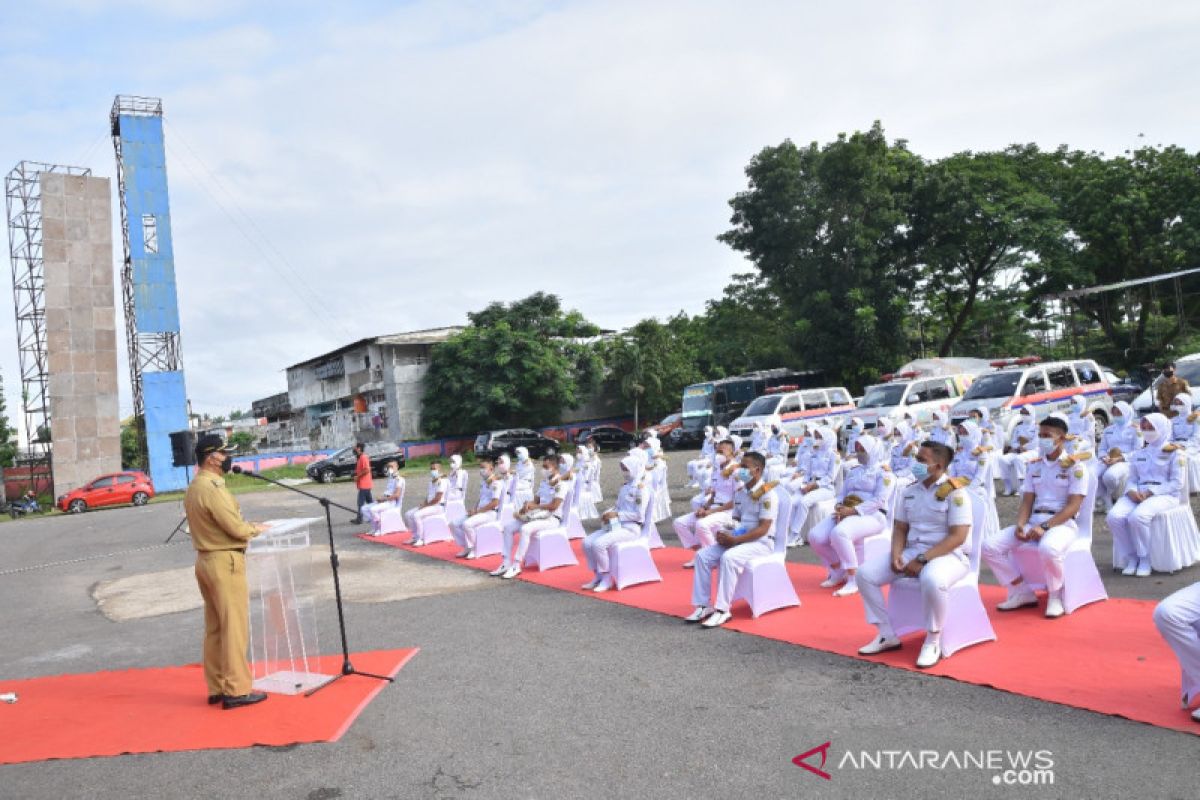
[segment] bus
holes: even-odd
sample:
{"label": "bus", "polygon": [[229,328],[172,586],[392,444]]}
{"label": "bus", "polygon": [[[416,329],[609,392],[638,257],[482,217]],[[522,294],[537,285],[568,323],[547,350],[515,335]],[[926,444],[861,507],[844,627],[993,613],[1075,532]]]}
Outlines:
{"label": "bus", "polygon": [[696,446],[702,441],[705,426],[726,425],[739,417],[741,413],[751,402],[771,389],[785,386],[796,389],[807,389],[819,386],[823,373],[819,371],[797,371],[784,368],[757,371],[722,379],[694,384],[684,388],[682,402],[682,426],[671,433],[674,446]]}

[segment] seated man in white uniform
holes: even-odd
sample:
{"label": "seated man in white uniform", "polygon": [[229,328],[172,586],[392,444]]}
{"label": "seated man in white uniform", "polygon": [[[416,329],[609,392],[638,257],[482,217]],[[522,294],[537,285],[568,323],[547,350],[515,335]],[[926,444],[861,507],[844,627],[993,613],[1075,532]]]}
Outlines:
{"label": "seated man in white uniform", "polygon": [[1015,526],[1008,527],[983,543],[982,557],[1001,585],[1008,589],[1008,598],[996,607],[1003,612],[1038,605],[1036,595],[1024,582],[1011,551],[1029,541],[1037,544],[1047,584],[1048,600],[1045,615],[1050,618],[1061,617],[1065,611],[1061,598],[1065,554],[1078,533],[1076,517],[1088,488],[1087,468],[1064,459],[1068,423],[1062,415],[1056,413],[1048,416],[1039,424],[1037,445],[1041,458],[1028,466],[1022,489],[1022,499]]}
{"label": "seated man in white uniform", "polygon": [[[775,531],[775,521],[779,505],[775,485],[764,480],[765,460],[762,454],[752,451],[744,455],[737,477],[743,485],[735,495],[733,516],[736,526],[732,531],[718,531],[716,544],[701,549],[697,554],[693,582],[692,601],[695,607],[693,613],[686,618],[686,622],[702,622],[705,628],[716,628],[731,619],[730,608],[739,574],[751,560],[773,552],[775,535],[786,535]],[[719,575],[715,602],[711,607],[713,573],[718,569]]]}
{"label": "seated man in white uniform", "polygon": [[514,498],[517,509],[534,499],[534,477],[535,469],[527,448],[519,447],[514,450],[518,461],[515,468],[515,477]]}
{"label": "seated man in white uniform", "polygon": [[[1174,653],[1181,667],[1183,688],[1182,695],[1182,706],[1185,711],[1196,700],[1196,694],[1189,694],[1190,688],[1200,683],[1200,581],[1173,593],[1160,602],[1154,611],[1153,618],[1156,628]],[[1200,722],[1200,708],[1191,714],[1193,720]]]}
{"label": "seated man in white uniform", "polygon": [[1036,461],[1039,457],[1037,450],[1037,435],[1038,429],[1035,423],[1033,411],[1029,405],[1020,410],[1017,423],[1013,429],[1003,453],[997,460],[999,475],[1004,485],[1002,496],[1015,496],[1022,485],[1026,474],[1028,464]]}
{"label": "seated man in white uniform", "polygon": [[707,465],[711,465],[711,460],[716,451],[715,431],[712,425],[704,426],[703,440],[699,456],[687,462],[687,470],[690,487],[700,489],[703,485],[701,478],[696,472],[703,469]]}
{"label": "seated man in white uniform", "polygon": [[1181,458],[1169,441],[1171,422],[1163,414],[1153,413],[1142,419],[1141,426],[1146,445],[1130,455],[1126,492],[1107,514],[1107,522],[1113,537],[1116,550],[1128,556],[1122,573],[1127,576],[1147,577],[1152,574],[1149,555],[1151,522],[1155,515],[1176,506],[1184,477],[1185,464],[1180,464]]}
{"label": "seated man in white uniform", "polygon": [[412,539],[409,543],[413,546],[421,546],[425,544],[422,528],[423,521],[432,516],[445,515],[445,505],[447,498],[449,482],[441,473],[441,465],[439,460],[433,460],[430,465],[430,482],[427,491],[427,497],[424,503],[404,513],[404,517],[409,528],[412,532]]}
{"label": "seated man in white uniform", "polygon": [[481,487],[477,507],[471,515],[461,521],[451,523],[452,534],[462,550],[456,554],[457,558],[475,559],[476,532],[479,526],[496,520],[502,501],[502,494],[506,484],[506,478],[496,471],[490,458],[480,458]]}
{"label": "seated man in white uniform", "polygon": [[[733,460],[735,454],[732,441],[725,440],[718,444],[717,462],[721,469],[714,474],[702,504],[697,510],[676,519],[672,525],[683,547],[694,550],[713,545],[716,541],[716,534],[721,530],[726,530],[733,527],[732,521],[733,499],[738,485],[734,473],[738,466]],[[683,568],[692,568],[695,560],[684,563]]]}
{"label": "seated man in white uniform", "polygon": [[601,528],[585,537],[583,547],[588,568],[593,571],[593,578],[580,588],[600,593],[612,589],[613,583],[610,572],[610,547],[620,542],[636,540],[641,533],[643,521],[650,499],[649,487],[643,481],[644,471],[640,460],[633,456],[628,455],[620,462],[623,484],[618,493],[615,506],[601,514]]}
{"label": "seated man in white uniform", "polygon": [[389,461],[385,468],[387,482],[384,495],[376,502],[363,507],[363,515],[371,526],[372,530],[371,535],[376,536],[382,535],[378,528],[380,516],[385,510],[395,507],[397,503],[402,501],[404,493],[405,479],[400,475],[398,461]]}
{"label": "seated man in white uniform", "polygon": [[1141,429],[1134,418],[1134,413],[1130,403],[1119,401],[1113,404],[1111,423],[1102,432],[1095,468],[1097,472],[1098,484],[1097,510],[1108,510],[1116,501],[1129,475],[1129,459],[1142,445]]}
{"label": "seated man in white uniform", "polygon": [[878,628],[878,636],[858,651],[863,655],[871,655],[900,648],[901,642],[892,629],[882,587],[903,576],[916,578],[920,584],[925,617],[926,637],[915,665],[921,668],[933,667],[941,657],[941,632],[947,612],[950,588],[970,572],[969,542],[972,513],[971,498],[964,489],[965,481],[947,476],[946,470],[953,456],[948,446],[927,440],[920,447],[913,468],[916,481],[904,490],[897,502],[890,553],[865,564],[859,572],[857,582],[864,604],[867,621]]}
{"label": "seated man in white uniform", "polygon": [[[518,511],[514,519],[506,524],[503,530],[503,559],[501,565],[489,574],[506,579],[512,579],[518,576],[532,536],[535,532],[561,527],[571,486],[570,469],[573,464],[573,457],[560,455],[561,463],[552,456],[543,457],[543,479],[538,489],[536,501],[527,502]],[[513,541],[519,534],[519,541],[514,552]]]}
{"label": "seated man in white uniform", "polygon": [[840,461],[836,447],[836,434],[828,425],[816,428],[811,455],[803,482],[793,491],[789,485],[793,499],[788,535],[788,548],[802,546],[804,542],[801,532],[813,508],[834,498],[836,481],[840,470]]}
{"label": "seated man in white uniform", "polygon": [[888,447],[872,436],[864,434],[856,443],[859,465],[853,468],[845,479],[833,515],[824,520],[811,531],[809,543],[825,565],[828,572],[827,579],[820,584],[821,588],[841,587],[834,592],[834,596],[847,596],[858,592],[855,574],[859,566],[856,545],[864,538],[881,532],[886,524],[886,508],[891,495],[894,478],[885,468],[883,462]]}

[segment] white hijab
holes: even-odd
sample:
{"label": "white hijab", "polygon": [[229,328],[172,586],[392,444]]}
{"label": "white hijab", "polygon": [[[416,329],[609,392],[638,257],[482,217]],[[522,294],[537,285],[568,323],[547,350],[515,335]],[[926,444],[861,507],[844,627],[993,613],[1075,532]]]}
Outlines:
{"label": "white hijab", "polygon": [[1171,421],[1164,415],[1160,413],[1153,413],[1144,417],[1145,421],[1149,422],[1153,428],[1158,434],[1158,439],[1155,443],[1151,444],[1147,442],[1144,446],[1160,453],[1166,445],[1170,443]]}
{"label": "white hijab", "polygon": [[629,477],[626,483],[633,484],[637,484],[641,479],[644,468],[644,463],[642,459],[635,456],[629,455],[622,459],[621,463],[621,467],[627,472]]}
{"label": "white hijab", "polygon": [[877,465],[880,461],[883,455],[884,447],[883,443],[870,434],[864,434],[857,439],[856,448],[861,447],[864,452],[865,461],[861,462],[862,466],[869,467]]}

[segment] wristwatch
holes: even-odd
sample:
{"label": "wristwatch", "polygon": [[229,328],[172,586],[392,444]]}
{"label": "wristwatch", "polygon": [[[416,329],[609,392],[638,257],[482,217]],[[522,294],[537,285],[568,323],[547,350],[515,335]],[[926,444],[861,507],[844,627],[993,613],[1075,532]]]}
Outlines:
{"label": "wristwatch", "polygon": [[919,563],[923,565],[927,565],[928,561],[927,557],[923,554],[918,554],[915,559]]}

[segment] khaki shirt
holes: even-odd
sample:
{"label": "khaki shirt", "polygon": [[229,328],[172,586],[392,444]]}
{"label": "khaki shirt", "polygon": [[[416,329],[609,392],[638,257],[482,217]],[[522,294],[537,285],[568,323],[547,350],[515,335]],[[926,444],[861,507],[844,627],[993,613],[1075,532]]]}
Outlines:
{"label": "khaki shirt", "polygon": [[189,486],[184,499],[184,506],[193,545],[197,551],[204,552],[228,550],[245,550],[250,539],[257,535],[256,527],[243,519],[238,503],[226,487],[224,479],[206,471],[199,471]]}
{"label": "khaki shirt", "polygon": [[1162,380],[1157,387],[1158,409],[1168,416],[1173,416],[1171,409],[1171,403],[1178,394],[1189,390],[1189,386],[1187,381],[1176,375],[1171,378]]}

